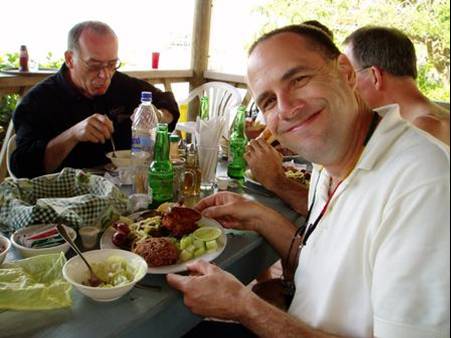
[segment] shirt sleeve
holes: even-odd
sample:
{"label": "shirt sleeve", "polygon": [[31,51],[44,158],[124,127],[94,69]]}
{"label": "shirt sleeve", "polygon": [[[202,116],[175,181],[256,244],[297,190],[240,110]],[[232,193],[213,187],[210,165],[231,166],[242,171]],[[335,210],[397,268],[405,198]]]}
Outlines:
{"label": "shirt sleeve", "polygon": [[449,337],[450,292],[450,212],[449,205],[450,199],[449,176],[426,182],[412,190],[396,197],[395,201],[387,205],[382,225],[376,233],[373,250],[373,259],[372,299],[374,310],[374,336],[388,338]]}
{"label": "shirt sleeve", "polygon": [[17,107],[13,114],[13,121],[16,134],[16,148],[11,157],[11,169],[17,177],[23,177],[32,178],[44,174],[44,170],[43,161],[46,147],[48,142],[45,136],[46,129],[44,125],[44,119],[40,118],[36,103],[33,97],[33,93],[29,93],[22,100]]}

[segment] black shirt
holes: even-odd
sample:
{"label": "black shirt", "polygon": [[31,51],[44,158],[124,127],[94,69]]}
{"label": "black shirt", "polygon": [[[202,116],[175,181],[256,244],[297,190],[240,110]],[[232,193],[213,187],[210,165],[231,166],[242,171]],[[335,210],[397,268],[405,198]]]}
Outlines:
{"label": "black shirt", "polygon": [[[34,177],[45,174],[43,161],[46,147],[48,142],[77,123],[96,113],[108,115],[113,122],[114,126],[113,136],[117,149],[131,149],[131,123],[130,116],[139,104],[142,91],[149,91],[153,93],[152,103],[159,109],[165,108],[174,116],[173,121],[169,126],[169,130],[173,130],[180,114],[172,92],[164,92],[144,81],[116,72],[112,78],[110,86],[105,94],[91,98],[84,97],[65,77],[68,68],[64,65],[57,73],[34,86],[23,98],[13,114],[13,121],[17,136],[16,140],[17,146],[11,157],[12,170],[17,177]],[[64,167],[87,168],[109,163],[105,153],[111,151],[111,142],[99,143],[79,142],[63,161],[58,171]]]}

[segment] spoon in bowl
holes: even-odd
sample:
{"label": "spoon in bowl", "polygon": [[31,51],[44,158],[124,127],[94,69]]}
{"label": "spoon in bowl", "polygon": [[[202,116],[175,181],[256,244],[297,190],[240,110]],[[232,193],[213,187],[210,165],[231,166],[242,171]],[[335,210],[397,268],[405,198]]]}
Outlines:
{"label": "spoon in bowl", "polygon": [[68,234],[67,233],[63,225],[59,224],[56,226],[59,233],[71,247],[80,257],[84,262],[87,266],[90,272],[90,277],[88,280],[89,286],[96,287],[100,285],[103,281],[97,276],[88,262],[83,255],[81,251],[72,240]]}
{"label": "spoon in bowl", "polygon": [[110,139],[111,143],[113,152],[112,157],[116,158],[117,157],[116,154],[116,149],[114,141],[112,135]]}

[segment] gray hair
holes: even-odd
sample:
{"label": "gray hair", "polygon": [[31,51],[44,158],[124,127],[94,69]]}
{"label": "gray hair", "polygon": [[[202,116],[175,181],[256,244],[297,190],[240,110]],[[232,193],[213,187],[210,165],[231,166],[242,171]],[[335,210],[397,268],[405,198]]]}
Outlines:
{"label": "gray hair", "polygon": [[103,35],[111,34],[112,36],[117,37],[114,31],[106,24],[102,22],[98,21],[84,21],[73,26],[69,32],[68,37],[68,44],[67,49],[70,51],[80,51],[79,39],[83,31],[88,29],[93,31],[96,33]]}
{"label": "gray hair", "polygon": [[410,39],[400,30],[393,28],[377,26],[365,26],[356,30],[345,39],[344,44],[350,46],[355,60],[357,64],[360,68],[366,68],[372,66],[377,66],[395,76],[408,76],[416,79],[417,75],[415,47]]}

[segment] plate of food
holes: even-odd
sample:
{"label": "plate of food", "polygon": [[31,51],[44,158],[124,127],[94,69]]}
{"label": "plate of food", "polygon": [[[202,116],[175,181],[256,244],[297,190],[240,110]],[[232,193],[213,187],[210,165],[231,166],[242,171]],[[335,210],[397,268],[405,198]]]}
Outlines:
{"label": "plate of food", "polygon": [[212,261],[222,253],[227,243],[227,238],[224,228],[215,220],[203,217],[196,210],[184,207],[175,206],[164,212],[160,210],[151,210],[134,214],[129,217],[122,217],[104,232],[100,240],[100,248],[117,248],[129,250],[143,257],[149,265],[148,273],[155,274],[163,274],[186,271],[188,263],[199,258],[208,261]]}
{"label": "plate of food", "polygon": [[[311,174],[311,170],[308,165],[295,163],[294,161],[288,161],[282,163],[283,168],[285,172],[286,177],[295,181],[301,184],[307,188],[309,187]],[[251,170],[247,169],[244,175],[245,180],[253,184],[261,186],[262,185],[254,176]]]}

